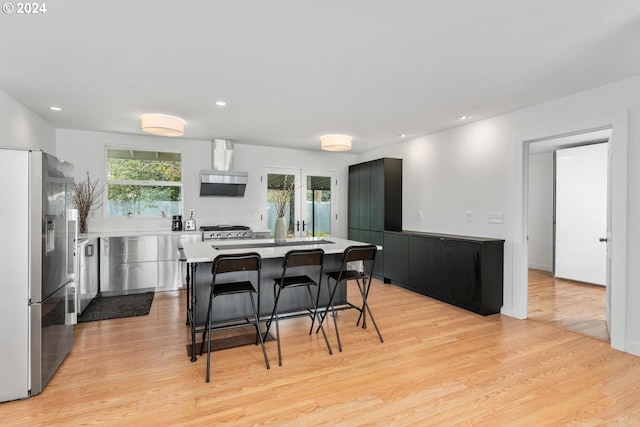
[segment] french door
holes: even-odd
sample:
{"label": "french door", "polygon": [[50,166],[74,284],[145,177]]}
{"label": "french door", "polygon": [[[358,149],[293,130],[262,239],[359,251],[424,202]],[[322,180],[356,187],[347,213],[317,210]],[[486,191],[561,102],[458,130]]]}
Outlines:
{"label": "french door", "polygon": [[336,171],[306,170],[282,168],[263,168],[261,176],[262,185],[261,198],[261,221],[270,230],[272,237],[275,226],[275,222],[280,209],[284,215],[287,228],[287,237],[322,237],[331,236],[336,220],[336,201],[337,197],[336,184]]}

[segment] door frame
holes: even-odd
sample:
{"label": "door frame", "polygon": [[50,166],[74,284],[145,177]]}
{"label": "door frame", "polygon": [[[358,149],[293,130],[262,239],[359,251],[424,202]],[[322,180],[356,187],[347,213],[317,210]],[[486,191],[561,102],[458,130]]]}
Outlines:
{"label": "door frame", "polygon": [[[514,163],[513,188],[514,214],[512,260],[513,293],[505,292],[505,307],[515,318],[526,319],[528,315],[528,251],[527,247],[529,148],[531,143],[555,137],[608,128],[612,128],[611,145],[611,240],[610,244],[611,258],[611,281],[609,285],[611,292],[610,307],[606,307],[611,314],[611,348],[627,352],[626,315],[627,217],[627,159],[628,137],[628,110],[585,119],[574,122],[557,125],[517,135],[514,139],[513,149]],[[634,354],[640,351],[634,348]]]}

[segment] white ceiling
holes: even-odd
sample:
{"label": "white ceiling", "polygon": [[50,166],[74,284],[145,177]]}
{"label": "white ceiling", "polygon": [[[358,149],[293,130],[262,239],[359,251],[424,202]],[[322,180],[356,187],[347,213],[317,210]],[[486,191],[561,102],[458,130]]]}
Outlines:
{"label": "white ceiling", "polygon": [[[319,136],[328,133],[346,133],[354,136],[354,152],[400,141],[399,133],[413,138],[461,124],[455,117],[465,114],[475,121],[640,74],[640,2],[636,0],[456,0],[225,0],[179,1],[147,0],[61,0],[46,2],[47,13],[36,15],[1,14],[0,19],[0,88],[57,127],[136,134],[140,134],[139,115],[154,112],[180,116],[186,120],[185,138],[199,139],[226,138],[242,143],[319,150]],[[227,108],[216,107],[215,100],[227,100]],[[64,109],[58,113],[48,110],[54,104]]]}

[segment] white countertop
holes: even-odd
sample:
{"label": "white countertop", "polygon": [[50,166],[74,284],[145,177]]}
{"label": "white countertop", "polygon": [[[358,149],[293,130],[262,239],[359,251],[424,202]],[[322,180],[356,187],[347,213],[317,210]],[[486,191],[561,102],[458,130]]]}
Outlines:
{"label": "white countertop", "polygon": [[[185,242],[183,245],[183,250],[186,257],[186,261],[191,263],[202,262],[210,262],[217,256],[223,253],[227,254],[251,252],[257,252],[263,258],[282,258],[289,251],[295,249],[305,249],[322,248],[326,254],[335,254],[342,253],[347,247],[355,245],[363,245],[367,243],[332,237],[321,238],[319,237],[308,237],[306,238],[288,238],[286,242],[298,242],[307,241],[308,245],[299,245],[291,246],[281,245],[270,247],[223,249],[221,248],[225,246],[232,246],[241,244],[274,243],[274,239],[255,239],[233,240],[217,240],[202,242]],[[331,244],[327,243],[323,244],[313,243],[322,240],[331,241]],[[214,246],[220,248],[215,250]]]}
{"label": "white countertop", "polygon": [[86,235],[88,238],[95,237],[105,238],[110,237],[119,237],[152,236],[163,236],[168,235],[179,236],[192,235],[196,236],[201,237],[201,231],[182,231],[160,230],[146,230],[142,231],[134,230],[122,230],[120,231],[113,231],[91,232]]}

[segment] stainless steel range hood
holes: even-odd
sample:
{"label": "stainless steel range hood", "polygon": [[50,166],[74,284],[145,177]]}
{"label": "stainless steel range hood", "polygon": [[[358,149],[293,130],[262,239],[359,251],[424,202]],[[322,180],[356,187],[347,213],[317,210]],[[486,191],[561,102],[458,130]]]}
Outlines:
{"label": "stainless steel range hood", "polygon": [[229,140],[219,139],[212,140],[212,170],[200,170],[200,196],[214,196],[237,197],[243,197],[248,179],[248,172],[232,171],[231,169],[233,157],[233,142]]}

